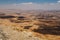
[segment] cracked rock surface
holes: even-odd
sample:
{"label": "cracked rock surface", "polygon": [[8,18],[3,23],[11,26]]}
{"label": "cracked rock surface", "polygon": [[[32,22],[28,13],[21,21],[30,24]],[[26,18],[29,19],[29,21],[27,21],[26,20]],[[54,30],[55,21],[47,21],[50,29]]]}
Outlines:
{"label": "cracked rock surface", "polygon": [[1,26],[0,24],[0,40],[42,40],[40,38],[32,36],[32,33],[30,32],[23,31],[22,33],[21,31],[19,32],[17,31],[12,29],[11,27]]}

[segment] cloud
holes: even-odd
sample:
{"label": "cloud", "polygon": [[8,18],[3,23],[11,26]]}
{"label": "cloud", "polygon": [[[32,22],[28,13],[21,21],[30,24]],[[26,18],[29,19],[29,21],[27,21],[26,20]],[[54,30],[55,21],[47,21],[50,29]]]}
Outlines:
{"label": "cloud", "polygon": [[28,4],[29,5],[34,3],[30,2],[27,2],[29,3],[20,3],[22,4],[26,4],[24,5]]}
{"label": "cloud", "polygon": [[60,0],[58,0],[57,3],[60,3]]}
{"label": "cloud", "polygon": [[41,4],[29,2],[27,3],[23,3],[15,4],[17,3],[12,4],[0,5],[0,9],[16,9],[29,10],[35,10],[39,9],[44,10],[60,10],[60,4],[58,3],[45,3]]}

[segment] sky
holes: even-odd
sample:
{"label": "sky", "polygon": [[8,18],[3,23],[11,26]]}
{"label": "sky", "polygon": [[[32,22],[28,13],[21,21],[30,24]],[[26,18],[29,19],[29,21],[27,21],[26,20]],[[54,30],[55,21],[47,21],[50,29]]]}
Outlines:
{"label": "sky", "polygon": [[56,3],[58,1],[56,0],[0,0],[0,4],[6,4],[15,3],[19,3],[28,2],[39,3],[54,3],[52,2]]}
{"label": "sky", "polygon": [[17,9],[30,10],[37,10],[35,9],[39,10],[37,9],[46,10],[60,10],[60,0],[0,0],[0,9]]}

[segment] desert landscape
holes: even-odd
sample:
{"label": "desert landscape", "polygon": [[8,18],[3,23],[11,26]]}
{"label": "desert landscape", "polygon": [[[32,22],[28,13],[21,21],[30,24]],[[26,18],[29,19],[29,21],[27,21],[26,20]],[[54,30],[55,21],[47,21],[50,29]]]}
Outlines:
{"label": "desert landscape", "polygon": [[60,0],[0,0],[0,40],[60,40]]}
{"label": "desert landscape", "polygon": [[52,10],[48,11],[38,10],[26,10],[28,11],[21,10],[23,11],[19,10],[19,12],[15,11],[16,10],[12,11],[14,10],[10,11],[11,9],[8,11],[5,10],[4,13],[2,10],[0,13],[0,40],[60,40],[60,10]]}

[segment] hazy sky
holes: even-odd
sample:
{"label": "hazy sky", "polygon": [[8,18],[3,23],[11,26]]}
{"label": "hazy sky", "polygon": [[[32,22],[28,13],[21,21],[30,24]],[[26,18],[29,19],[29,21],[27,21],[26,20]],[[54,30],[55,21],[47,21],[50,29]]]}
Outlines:
{"label": "hazy sky", "polygon": [[0,0],[0,4],[6,4],[17,3],[21,3],[28,2],[39,3],[55,3],[59,0]]}
{"label": "hazy sky", "polygon": [[0,0],[0,9],[20,9],[27,10],[36,9],[49,10],[60,10],[60,0]]}

